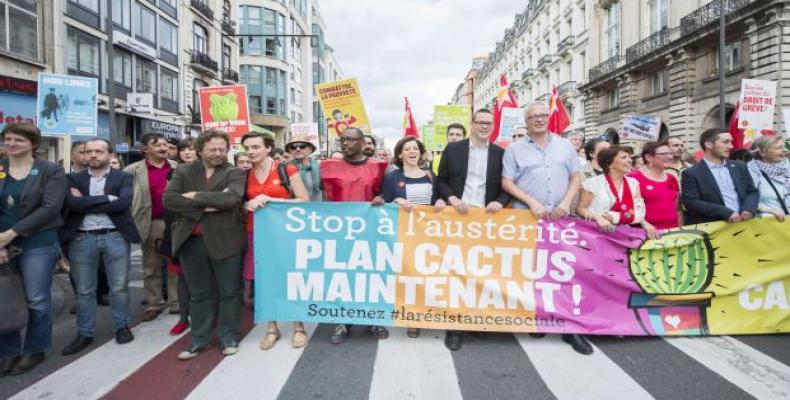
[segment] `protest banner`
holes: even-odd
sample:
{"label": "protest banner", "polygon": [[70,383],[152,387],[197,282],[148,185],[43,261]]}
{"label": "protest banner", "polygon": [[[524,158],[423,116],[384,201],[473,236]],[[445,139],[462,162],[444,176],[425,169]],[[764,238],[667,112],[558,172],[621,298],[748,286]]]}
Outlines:
{"label": "protest banner", "polygon": [[467,137],[470,131],[470,107],[462,105],[436,105],[434,108],[434,134],[437,151],[443,151],[447,143],[446,135],[447,131],[447,126],[453,123],[461,123],[466,129]]}
{"label": "protest banner", "polygon": [[497,138],[496,143],[503,147],[506,147],[512,143],[512,136],[518,126],[525,126],[524,118],[525,117],[523,108],[505,107],[501,109],[501,114],[499,135]]}
{"label": "protest banner", "polygon": [[200,105],[201,124],[204,131],[210,129],[217,129],[225,132],[230,136],[232,144],[240,144],[241,138],[250,131],[249,116],[246,85],[230,85],[228,86],[214,86],[198,88],[198,93]]}
{"label": "protest banner", "polygon": [[436,151],[436,142],[434,132],[434,124],[426,124],[421,127],[422,137],[421,139],[427,151]]}
{"label": "protest banner", "polygon": [[338,137],[347,127],[357,127],[366,133],[370,133],[371,129],[357,82],[355,78],[314,85],[324,115],[326,116],[327,128],[334,137]]}
{"label": "protest banner", "polygon": [[623,126],[620,133],[621,139],[640,141],[657,141],[659,137],[661,126],[661,117],[640,115],[629,115],[623,117]]}
{"label": "protest banner", "polygon": [[748,145],[756,139],[764,134],[773,134],[773,132],[763,132],[773,130],[773,123],[775,107],[776,89],[776,81],[744,79],[742,81],[739,101],[738,128],[744,130],[744,145]]}
{"label": "protest banner", "polygon": [[314,122],[308,122],[304,123],[291,123],[291,133],[292,137],[297,137],[306,139],[315,146],[316,150],[320,148],[318,126],[318,124]]}
{"label": "protest banner", "polygon": [[767,218],[735,224],[720,222],[690,226],[661,233],[659,240],[647,240],[643,230],[622,225],[610,234],[601,233],[592,222],[568,218],[555,221],[537,221],[529,211],[508,209],[492,214],[475,208],[465,217],[450,209],[437,213],[430,207],[417,207],[411,214],[392,204],[376,207],[363,203],[303,203],[297,205],[273,202],[255,213],[255,226],[265,226],[267,230],[254,232],[256,275],[256,320],[322,322],[445,329],[616,335],[700,335],[776,333],[790,331],[790,307],[787,302],[790,277],[790,223]]}
{"label": "protest banner", "polygon": [[43,73],[39,73],[38,78],[37,114],[38,118],[37,124],[43,135],[78,135],[97,136],[98,107],[97,102],[98,80],[94,78],[66,75]]}

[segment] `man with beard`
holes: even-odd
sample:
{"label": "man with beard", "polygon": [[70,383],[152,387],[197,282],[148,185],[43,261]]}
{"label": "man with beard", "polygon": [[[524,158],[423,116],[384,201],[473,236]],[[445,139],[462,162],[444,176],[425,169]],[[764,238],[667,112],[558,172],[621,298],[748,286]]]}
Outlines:
{"label": "man with beard", "polygon": [[[162,289],[163,264],[165,260],[158,251],[158,244],[162,241],[165,229],[163,195],[168,182],[168,176],[176,166],[176,162],[168,159],[168,151],[167,142],[162,135],[153,133],[142,136],[144,159],[128,166],[124,169],[134,177],[134,198],[132,204],[132,215],[141,238],[141,246],[143,258],[143,265],[144,287],[146,294],[147,307],[143,317],[143,321],[150,321],[156,318],[166,307]],[[177,275],[173,273],[167,273],[167,300],[169,304],[171,314],[179,314],[177,292]]]}
{"label": "man with beard", "polygon": [[[384,200],[380,195],[382,188],[384,177],[388,164],[384,161],[372,159],[363,152],[365,136],[361,130],[353,126],[343,131],[339,137],[343,158],[325,160],[320,164],[321,174],[324,190],[324,197],[325,201],[344,202],[372,202],[377,205],[383,204]],[[338,324],[329,340],[334,344],[344,343],[350,332],[350,325]],[[388,331],[385,327],[371,326],[368,331],[377,339],[387,339]]]}
{"label": "man with beard", "polygon": [[185,350],[178,354],[178,359],[187,360],[195,357],[210,344],[216,307],[213,291],[217,292],[218,308],[217,329],[224,357],[237,354],[241,321],[241,278],[242,256],[247,247],[247,239],[242,212],[242,206],[245,189],[245,172],[228,164],[227,157],[231,141],[226,133],[216,130],[207,130],[198,139],[195,146],[201,160],[185,164],[176,169],[164,195],[164,202],[168,210],[174,213],[179,223],[174,225],[172,231],[172,254],[184,268],[184,272],[191,295],[190,307],[192,342]]}
{"label": "man with beard", "polygon": [[673,155],[673,159],[669,166],[667,167],[666,172],[673,174],[676,178],[680,178],[682,172],[691,166],[684,160],[685,152],[685,144],[683,139],[678,136],[672,136],[667,139],[667,143]]}
{"label": "man with beard", "polygon": [[103,139],[92,139],[85,143],[86,153],[89,159],[89,169],[69,176],[70,191],[67,197],[69,212],[68,224],[63,230],[68,246],[68,254],[73,266],[70,273],[74,278],[77,290],[77,319],[78,337],[62,351],[63,355],[76,354],[92,343],[96,324],[96,306],[95,297],[99,260],[105,261],[106,276],[110,286],[110,301],[116,342],[120,344],[131,342],[134,338],[128,327],[130,322],[129,311],[128,275],[131,267],[131,243],[138,243],[140,238],[131,216],[130,207],[133,196],[133,179],[130,174],[110,168],[109,164],[111,144]]}
{"label": "man with beard", "polygon": [[364,134],[364,145],[362,150],[363,154],[367,157],[375,157],[376,154],[377,142],[374,136],[370,134]]}

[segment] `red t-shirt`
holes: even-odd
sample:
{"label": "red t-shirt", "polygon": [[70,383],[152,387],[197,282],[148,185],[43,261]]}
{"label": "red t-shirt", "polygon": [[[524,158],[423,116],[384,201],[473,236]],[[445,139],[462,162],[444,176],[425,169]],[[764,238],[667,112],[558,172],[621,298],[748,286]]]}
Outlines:
{"label": "red t-shirt", "polygon": [[388,164],[384,161],[367,158],[364,162],[353,163],[340,159],[332,159],[324,160],[320,165],[325,197],[326,201],[343,202],[368,202],[381,193],[383,180]]}
{"label": "red t-shirt", "polygon": [[168,183],[167,177],[172,169],[169,162],[165,161],[161,168],[153,165],[146,159],[145,164],[147,168],[149,188],[151,199],[151,219],[162,219],[164,215],[163,195]]}
{"label": "red t-shirt", "polygon": [[667,174],[667,179],[662,182],[652,180],[646,176],[639,170],[634,170],[629,176],[635,179],[639,182],[641,195],[644,199],[646,211],[645,220],[659,229],[665,229],[676,228],[678,225],[678,209],[679,185],[677,179],[671,174]]}
{"label": "red t-shirt", "polygon": [[[246,189],[246,195],[247,199],[252,199],[262,194],[275,198],[286,199],[290,198],[290,191],[283,185],[279,175],[279,161],[275,161],[272,165],[272,168],[264,182],[260,182],[254,172],[254,169],[249,170]],[[296,166],[289,164],[286,167],[286,174],[291,177],[299,173]],[[248,231],[252,231],[253,227],[253,213],[248,213],[246,226]]]}

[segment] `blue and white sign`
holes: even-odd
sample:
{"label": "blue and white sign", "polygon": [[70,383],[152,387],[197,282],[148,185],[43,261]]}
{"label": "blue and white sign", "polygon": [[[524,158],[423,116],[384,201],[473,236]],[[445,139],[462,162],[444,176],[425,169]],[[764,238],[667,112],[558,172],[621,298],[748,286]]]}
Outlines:
{"label": "blue and white sign", "polygon": [[659,136],[661,127],[661,119],[655,116],[635,115],[631,115],[623,117],[623,126],[620,133],[621,139],[640,141],[657,141]]}
{"label": "blue and white sign", "polygon": [[37,106],[38,126],[44,135],[77,135],[96,136],[98,111],[97,101],[98,79],[67,75],[40,73],[38,80],[38,91]]}

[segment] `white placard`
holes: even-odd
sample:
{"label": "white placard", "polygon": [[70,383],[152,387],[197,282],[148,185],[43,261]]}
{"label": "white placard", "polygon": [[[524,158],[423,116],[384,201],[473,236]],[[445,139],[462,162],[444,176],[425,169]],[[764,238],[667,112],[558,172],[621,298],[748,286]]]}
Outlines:
{"label": "white placard", "polygon": [[742,82],[741,91],[739,100],[740,108],[738,116],[738,128],[752,131],[759,134],[762,130],[773,130],[773,120],[775,108],[776,88],[776,81],[744,79]]}
{"label": "white placard", "polygon": [[291,133],[292,137],[299,137],[307,139],[311,143],[318,149],[319,147],[319,143],[318,124],[313,122],[308,122],[306,123],[295,123],[291,124]]}
{"label": "white placard", "polygon": [[631,115],[623,117],[623,126],[620,133],[621,139],[641,141],[657,141],[659,136],[661,125],[661,119],[655,116],[635,115]]}

